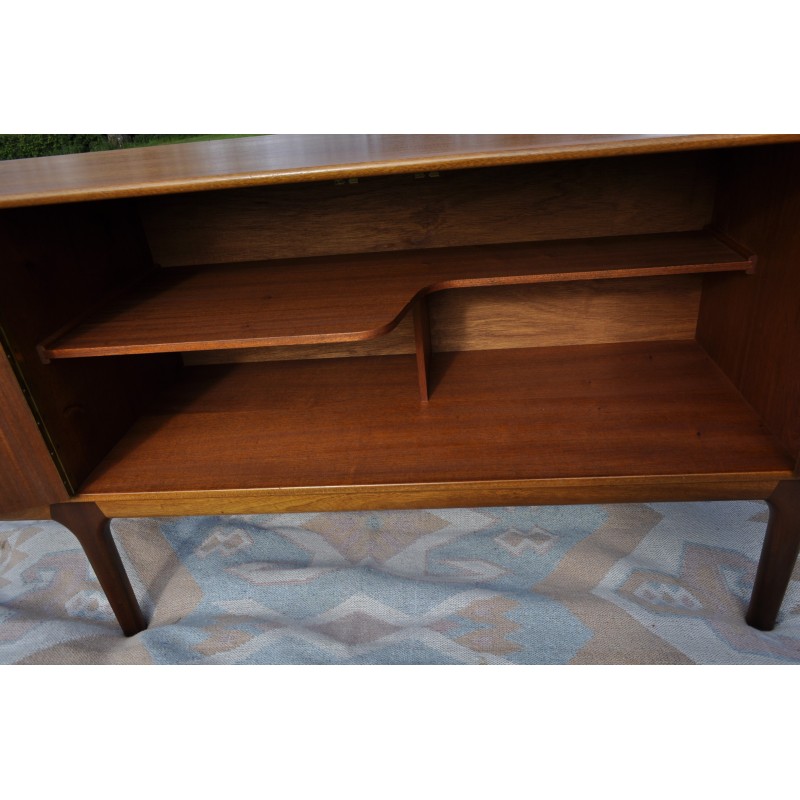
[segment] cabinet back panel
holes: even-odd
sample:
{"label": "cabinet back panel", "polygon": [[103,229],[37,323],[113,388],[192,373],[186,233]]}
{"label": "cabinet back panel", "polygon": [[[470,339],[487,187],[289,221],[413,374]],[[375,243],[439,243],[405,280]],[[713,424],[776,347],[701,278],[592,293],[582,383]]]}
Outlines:
{"label": "cabinet back panel", "polygon": [[405,249],[697,230],[708,224],[712,213],[715,152],[671,154],[442,172],[436,177],[407,175],[367,178],[356,182],[285,185],[147,198],[137,202],[155,261],[165,267]]}
{"label": "cabinet back panel", "polygon": [[[452,351],[611,343],[633,341],[684,340],[694,339],[701,289],[701,275],[680,276],[546,284],[531,286],[499,286],[436,292],[428,298],[433,351]],[[184,360],[187,365],[217,363],[406,354],[415,352],[412,319],[409,313],[391,333],[371,340],[340,344],[198,352],[184,354]]]}

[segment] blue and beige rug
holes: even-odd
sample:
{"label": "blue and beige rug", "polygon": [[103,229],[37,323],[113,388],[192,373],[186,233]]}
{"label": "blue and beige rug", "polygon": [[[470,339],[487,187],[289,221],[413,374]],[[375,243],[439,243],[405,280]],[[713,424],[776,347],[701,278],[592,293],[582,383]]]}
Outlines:
{"label": "blue and beige rug", "polygon": [[679,664],[800,664],[800,571],[796,571],[775,631],[763,634],[744,625],[743,618],[766,525],[767,506],[759,501],[597,506],[497,508],[114,520],[113,530],[150,627],[129,640],[120,635],[106,601],[73,535],[53,522],[0,522],[0,663],[98,664],[165,663],[358,664]]}

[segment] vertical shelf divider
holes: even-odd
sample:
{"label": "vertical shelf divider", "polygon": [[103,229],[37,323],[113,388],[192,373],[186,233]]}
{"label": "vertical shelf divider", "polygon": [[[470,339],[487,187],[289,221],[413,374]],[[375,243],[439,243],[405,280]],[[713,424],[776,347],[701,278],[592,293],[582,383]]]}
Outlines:
{"label": "vertical shelf divider", "polygon": [[422,403],[428,403],[431,391],[430,378],[431,345],[429,312],[426,294],[422,294],[415,299],[413,306],[414,329],[416,354],[420,399]]}

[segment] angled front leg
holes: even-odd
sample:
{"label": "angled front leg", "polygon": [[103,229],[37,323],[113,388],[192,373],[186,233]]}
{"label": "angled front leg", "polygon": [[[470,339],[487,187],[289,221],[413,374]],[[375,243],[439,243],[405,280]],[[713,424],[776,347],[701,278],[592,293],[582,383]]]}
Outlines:
{"label": "angled front leg", "polygon": [[767,500],[770,508],[770,517],[746,620],[753,627],[765,631],[773,630],[800,548],[800,481],[782,481]]}
{"label": "angled front leg", "polygon": [[124,634],[130,636],[146,629],[147,625],[136,598],[110,531],[110,521],[94,503],[59,503],[51,506],[52,519],[67,527],[78,539],[98,579]]}

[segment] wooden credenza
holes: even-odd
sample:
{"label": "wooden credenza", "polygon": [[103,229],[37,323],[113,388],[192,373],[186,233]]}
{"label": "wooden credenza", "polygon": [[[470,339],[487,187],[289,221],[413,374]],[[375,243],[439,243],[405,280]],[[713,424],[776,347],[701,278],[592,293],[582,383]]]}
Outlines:
{"label": "wooden credenza", "polygon": [[126,635],[146,626],[109,533],[109,517],[455,506],[767,498],[772,513],[747,621],[763,630],[773,627],[800,545],[800,136],[541,136],[272,136],[0,163],[0,337],[6,357],[0,361],[0,509],[6,517],[53,516],[79,537]]}

